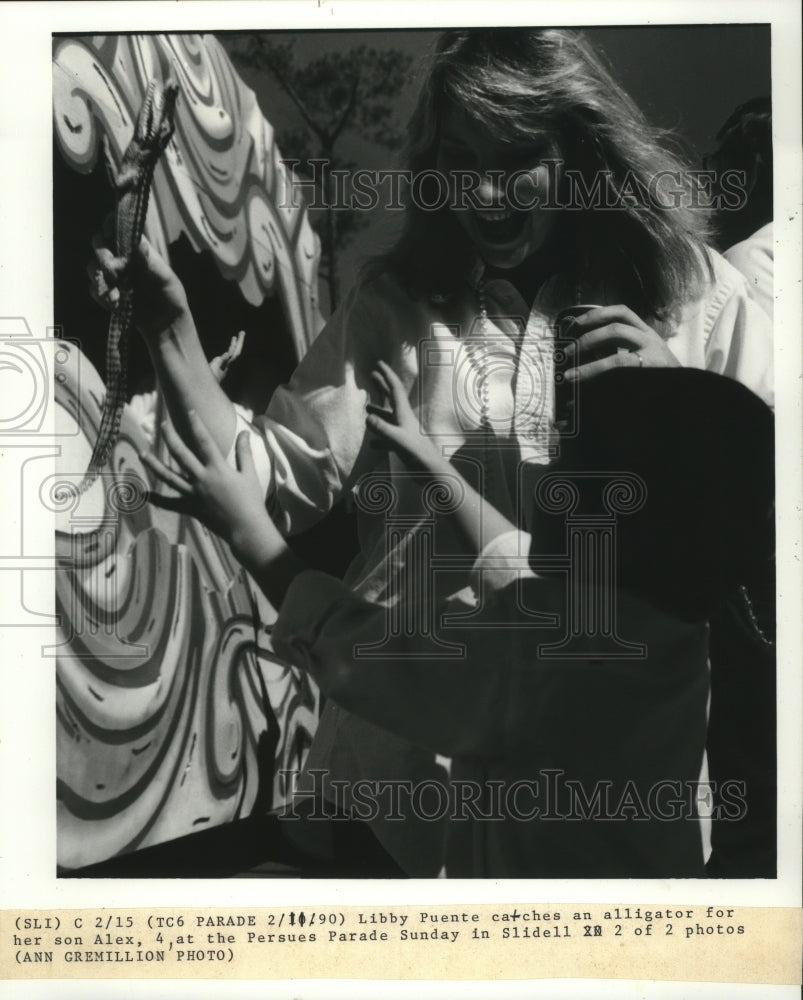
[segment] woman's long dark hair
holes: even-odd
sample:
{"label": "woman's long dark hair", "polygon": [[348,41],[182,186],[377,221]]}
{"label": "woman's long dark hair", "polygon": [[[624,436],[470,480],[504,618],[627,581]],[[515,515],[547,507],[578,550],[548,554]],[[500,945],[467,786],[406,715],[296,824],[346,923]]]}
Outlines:
{"label": "woman's long dark hair", "polygon": [[[709,212],[693,201],[694,183],[680,157],[672,151],[670,137],[651,126],[586,41],[576,31],[506,28],[446,31],[440,38],[409,127],[405,166],[414,174],[435,169],[441,120],[447,107],[461,108],[487,133],[506,143],[520,143],[546,131],[556,136],[561,153],[564,177],[581,174],[586,190],[592,190],[595,178],[608,175],[608,191],[618,206],[613,210],[559,208],[559,271],[570,287],[609,287],[639,314],[666,317],[695,296],[707,272],[704,246],[709,235]],[[365,272],[369,277],[387,269],[397,274],[413,295],[451,294],[464,279],[474,253],[448,210],[425,211],[408,198],[403,232],[393,249],[371,262]],[[680,204],[668,206],[649,194],[652,179],[669,175]]]}

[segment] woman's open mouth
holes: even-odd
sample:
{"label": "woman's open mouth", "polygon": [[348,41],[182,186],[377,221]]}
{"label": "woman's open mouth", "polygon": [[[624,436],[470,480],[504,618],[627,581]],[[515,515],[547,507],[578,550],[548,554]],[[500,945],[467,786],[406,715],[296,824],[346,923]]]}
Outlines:
{"label": "woman's open mouth", "polygon": [[506,209],[493,211],[474,211],[472,215],[477,233],[485,243],[499,246],[503,246],[517,240],[523,231],[526,219],[526,213]]}

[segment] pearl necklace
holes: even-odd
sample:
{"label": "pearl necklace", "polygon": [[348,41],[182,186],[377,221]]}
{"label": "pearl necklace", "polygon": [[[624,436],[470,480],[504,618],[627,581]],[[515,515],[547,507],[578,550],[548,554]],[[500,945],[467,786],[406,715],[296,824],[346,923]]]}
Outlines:
{"label": "pearl necklace", "polygon": [[[480,275],[476,280],[476,290],[479,309],[479,336],[475,342],[468,338],[465,342],[466,354],[471,368],[475,375],[480,406],[480,428],[491,430],[490,411],[490,390],[488,374],[488,347],[487,343],[488,315],[484,275]],[[572,288],[570,297],[574,304],[580,304],[582,300],[582,293],[579,282],[575,282]]]}
{"label": "pearl necklace", "polygon": [[465,353],[475,380],[477,396],[479,401],[479,430],[482,432],[480,450],[481,475],[480,492],[483,497],[491,502],[499,503],[493,491],[493,458],[491,452],[495,442],[495,437],[490,418],[490,390],[488,366],[488,346],[487,342],[488,318],[484,282],[481,278],[477,287],[479,310],[479,336],[476,340],[468,336],[464,342]]}
{"label": "pearl necklace", "polygon": [[[479,429],[482,433],[481,438],[481,460],[484,471],[485,481],[484,496],[488,499],[492,499],[491,486],[497,455],[498,444],[491,420],[490,411],[490,390],[488,330],[488,311],[484,276],[480,274],[475,280],[475,285],[479,311],[479,326],[477,338],[468,337],[464,342],[466,356],[475,380],[477,398],[479,405]],[[578,282],[572,288],[574,303],[581,302],[581,290]],[[526,437],[536,438],[535,424]],[[554,418],[551,422],[551,434],[557,435]],[[515,364],[522,364],[520,357]]]}
{"label": "pearl necklace", "polygon": [[487,338],[488,317],[485,293],[484,281],[480,280],[478,287],[479,317],[479,330],[480,336],[477,343],[468,338],[465,342],[465,351],[470,366],[475,376],[480,406],[480,429],[491,432],[490,415],[490,389],[488,377]]}

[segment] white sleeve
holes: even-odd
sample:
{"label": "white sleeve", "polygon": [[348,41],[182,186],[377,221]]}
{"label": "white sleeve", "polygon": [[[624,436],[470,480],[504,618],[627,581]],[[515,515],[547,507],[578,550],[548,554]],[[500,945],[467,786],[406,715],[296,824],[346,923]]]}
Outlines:
{"label": "white sleeve", "polygon": [[744,277],[733,268],[729,268],[733,276],[732,289],[718,310],[708,315],[710,324],[705,347],[705,366],[707,370],[736,379],[753,391],[771,407],[774,402],[773,366],[773,338],[772,321],[762,308],[750,297]]}
{"label": "white sleeve", "polygon": [[364,286],[353,290],[327,323],[294,372],[288,384],[277,388],[264,415],[255,417],[252,426],[238,419],[238,432],[249,426],[255,463],[278,527],[287,535],[305,530],[326,514],[352,482],[376,462],[377,453],[365,442],[365,408],[372,387],[371,373],[380,357],[397,369],[399,365],[398,333],[405,318],[383,301],[382,293]]}
{"label": "white sleeve", "polygon": [[230,450],[226,458],[228,464],[236,468],[236,440],[242,431],[248,431],[251,451],[258,479],[263,492],[267,496],[271,483],[271,464],[265,440],[258,432],[256,428],[237,410],[236,417],[235,437]]}
{"label": "white sleeve", "polygon": [[531,536],[526,532],[519,530],[511,530],[495,537],[480,552],[473,566],[470,583],[475,593],[491,594],[504,589],[516,580],[535,577],[528,562],[531,540]]}
{"label": "white sleeve", "polygon": [[773,224],[768,223],[747,239],[723,252],[723,257],[745,277],[749,294],[772,320],[774,309],[774,267]]}

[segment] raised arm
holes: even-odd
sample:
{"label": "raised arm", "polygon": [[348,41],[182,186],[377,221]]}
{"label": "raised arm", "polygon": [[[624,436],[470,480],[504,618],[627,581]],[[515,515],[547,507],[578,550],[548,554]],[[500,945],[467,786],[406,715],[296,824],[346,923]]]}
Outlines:
{"label": "raised arm", "polygon": [[201,345],[183,286],[173,271],[144,237],[129,264],[114,255],[105,231],[93,239],[95,262],[91,265],[93,297],[102,304],[111,306],[119,295],[118,285],[126,266],[130,267],[129,277],[133,290],[134,311],[133,322],[141,334],[151,357],[170,417],[182,438],[189,444],[192,440],[188,423],[188,412],[194,409],[209,429],[224,455],[232,449],[237,421],[233,405],[223,390],[210,367]]}
{"label": "raised arm", "polygon": [[404,384],[390,366],[380,361],[372,376],[391,406],[388,411],[373,404],[368,405],[367,425],[376,437],[374,445],[394,451],[409,469],[424,472],[435,483],[442,484],[448,493],[456,486],[462,497],[451,513],[442,515],[453,520],[462,535],[468,552],[476,556],[492,541],[502,535],[516,531],[516,527],[491,504],[472,488],[423,431],[410,405]]}
{"label": "raised arm", "polygon": [[[357,475],[375,461],[376,454],[365,448],[365,406],[371,394],[370,372],[380,357],[401,365],[401,341],[418,319],[392,297],[356,289],[330,319],[294,372],[288,385],[277,388],[266,414],[255,419],[249,435],[264,499],[270,495],[273,509],[284,533],[303,532],[327,512]],[[131,262],[130,277],[134,287],[135,321],[151,356],[172,422],[185,443],[194,448],[187,415],[192,409],[206,426],[220,451],[234,464],[233,443],[238,432],[248,428],[221,387],[204,354],[183,288],[176,275],[145,239]],[[109,307],[118,295],[118,284],[127,264],[113,255],[105,231],[94,239],[95,259],[90,266],[94,299]]]}

